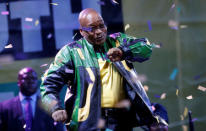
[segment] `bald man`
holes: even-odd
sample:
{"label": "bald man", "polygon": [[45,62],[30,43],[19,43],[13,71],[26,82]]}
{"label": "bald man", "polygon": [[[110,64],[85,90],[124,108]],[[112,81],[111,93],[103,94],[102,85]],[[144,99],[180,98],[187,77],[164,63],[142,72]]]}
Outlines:
{"label": "bald man", "polygon": [[[120,130],[129,131],[135,126],[155,123],[158,117],[155,117],[151,108],[150,102],[141,84],[137,79],[137,74],[131,62],[142,62],[149,59],[152,51],[152,48],[149,42],[146,38],[137,39],[137,38],[128,36],[122,33],[117,33],[107,36],[107,28],[100,14],[93,9],[89,8],[80,12],[79,16],[80,32],[83,37],[77,41],[65,45],[57,54],[54,61],[42,78],[41,89],[44,104],[46,108],[51,114],[54,120],[60,122],[65,122],[69,130],[74,131],[82,131],[105,130],[109,129],[116,131]],[[68,85],[65,101],[65,108],[61,107],[59,99],[59,93],[62,87],[67,84]]]}
{"label": "bald man", "polygon": [[26,68],[21,69],[18,74],[18,86],[20,91],[18,96],[9,100],[0,103],[0,130],[3,131],[63,131],[63,125],[61,124],[54,125],[54,121],[51,116],[50,116],[45,112],[42,110],[39,104],[40,102],[39,91],[38,93],[39,86],[38,81],[37,74],[33,69],[29,67],[24,67]]}

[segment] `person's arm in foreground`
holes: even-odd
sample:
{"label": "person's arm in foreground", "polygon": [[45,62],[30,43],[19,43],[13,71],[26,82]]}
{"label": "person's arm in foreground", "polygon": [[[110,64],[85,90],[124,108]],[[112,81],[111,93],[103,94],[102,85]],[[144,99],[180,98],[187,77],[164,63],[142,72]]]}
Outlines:
{"label": "person's arm in foreground", "polygon": [[47,70],[42,78],[42,82],[40,87],[41,91],[42,99],[43,104],[42,104],[44,109],[50,114],[51,114],[53,119],[58,122],[65,122],[66,118],[67,120],[67,116],[66,112],[61,106],[59,98],[59,93],[64,85],[70,80],[72,81],[74,72],[72,63],[68,47],[67,45],[60,50],[56,56],[54,61],[50,66],[48,70]]}

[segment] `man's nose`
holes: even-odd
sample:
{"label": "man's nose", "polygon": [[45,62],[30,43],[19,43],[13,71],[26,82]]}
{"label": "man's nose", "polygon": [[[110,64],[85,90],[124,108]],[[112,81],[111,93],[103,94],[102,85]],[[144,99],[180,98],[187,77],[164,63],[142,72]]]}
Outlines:
{"label": "man's nose", "polygon": [[95,31],[96,34],[98,34],[102,33],[102,30],[99,28],[98,27]]}

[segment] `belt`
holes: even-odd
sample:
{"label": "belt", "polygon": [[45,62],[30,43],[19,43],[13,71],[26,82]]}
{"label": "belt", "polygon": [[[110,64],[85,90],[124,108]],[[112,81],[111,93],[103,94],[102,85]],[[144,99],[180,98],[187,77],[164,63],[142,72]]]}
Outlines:
{"label": "belt", "polygon": [[105,117],[110,116],[115,116],[122,115],[122,113],[128,113],[128,109],[126,108],[102,108],[101,110],[102,116],[107,116]]}

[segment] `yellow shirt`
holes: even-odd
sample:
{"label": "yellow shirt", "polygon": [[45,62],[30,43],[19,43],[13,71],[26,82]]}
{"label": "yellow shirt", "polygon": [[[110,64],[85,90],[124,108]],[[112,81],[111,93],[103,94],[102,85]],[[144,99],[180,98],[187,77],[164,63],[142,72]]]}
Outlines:
{"label": "yellow shirt", "polygon": [[101,85],[102,86],[101,93],[101,107],[115,107],[117,103],[124,99],[125,99],[125,93],[123,87],[123,78],[119,73],[112,63],[108,61],[104,60],[101,59],[103,58],[99,58],[98,61],[100,69]]}

